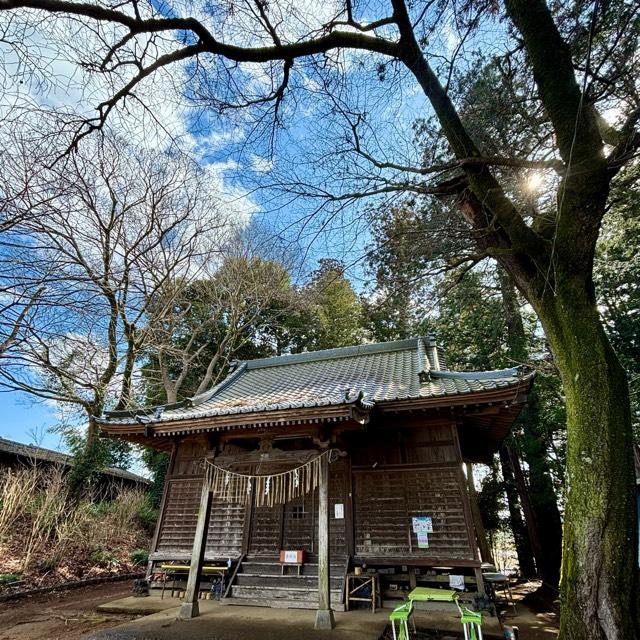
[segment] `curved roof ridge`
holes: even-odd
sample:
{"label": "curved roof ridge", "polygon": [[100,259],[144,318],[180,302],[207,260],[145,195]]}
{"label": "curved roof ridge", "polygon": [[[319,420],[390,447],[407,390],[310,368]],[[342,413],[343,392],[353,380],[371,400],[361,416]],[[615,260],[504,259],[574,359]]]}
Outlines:
{"label": "curved roof ridge", "polygon": [[477,380],[514,377],[519,375],[523,375],[526,373],[523,366],[502,369],[476,372],[475,371],[463,372],[459,372],[447,370],[432,370],[430,373],[433,378],[459,379],[468,380]]}
{"label": "curved roof ridge", "polygon": [[351,357],[363,355],[370,353],[380,353],[418,348],[418,343],[424,341],[429,347],[434,346],[430,338],[415,337],[408,339],[384,342],[368,343],[359,345],[304,352],[242,361],[250,370],[268,367],[302,363]]}

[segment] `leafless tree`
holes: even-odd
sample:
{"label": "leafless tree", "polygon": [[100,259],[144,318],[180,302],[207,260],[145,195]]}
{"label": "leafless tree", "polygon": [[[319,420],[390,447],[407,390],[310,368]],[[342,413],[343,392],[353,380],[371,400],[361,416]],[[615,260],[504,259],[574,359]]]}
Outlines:
{"label": "leafless tree", "polygon": [[176,402],[180,395],[184,396],[183,388],[187,387],[190,394],[201,394],[220,380],[235,353],[258,335],[265,324],[271,329],[288,310],[291,294],[287,272],[282,264],[254,255],[250,245],[242,239],[225,246],[225,256],[213,273],[186,286],[180,281],[173,281],[158,291],[148,311],[150,336],[147,348],[153,364],[146,367],[146,375],[153,379],[155,375],[161,383],[167,403]]}
{"label": "leafless tree", "polygon": [[[24,314],[30,321],[21,328],[21,342],[9,346],[3,355],[0,376],[4,389],[25,391],[45,399],[77,407],[89,422],[88,447],[98,432],[93,420],[109,403],[121,409],[132,403],[137,361],[151,334],[148,307],[169,284],[179,281],[185,286],[200,275],[205,267],[218,260],[229,231],[229,217],[217,210],[215,193],[208,188],[205,174],[189,160],[130,146],[113,135],[104,135],[80,144],[75,153],[56,164],[33,167],[31,149],[15,148],[14,163],[29,161],[28,180],[2,195],[23,218],[6,236],[2,256],[4,282],[17,296],[24,285],[26,292],[35,283],[41,284],[36,301]],[[171,308],[174,299],[165,297],[162,304]]]}

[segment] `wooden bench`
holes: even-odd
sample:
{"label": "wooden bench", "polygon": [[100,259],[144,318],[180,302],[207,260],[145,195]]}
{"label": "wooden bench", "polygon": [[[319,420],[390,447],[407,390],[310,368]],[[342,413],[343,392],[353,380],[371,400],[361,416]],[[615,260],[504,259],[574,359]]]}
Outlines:
{"label": "wooden bench", "polygon": [[[174,564],[160,564],[160,573],[162,576],[162,586],[161,599],[163,599],[167,582],[170,578],[172,580],[171,597],[174,597],[176,581],[181,576],[188,576],[190,569],[190,565]],[[204,576],[219,576],[221,580],[221,594],[224,590],[224,581],[229,569],[227,565],[217,566],[205,566],[201,569]]]}

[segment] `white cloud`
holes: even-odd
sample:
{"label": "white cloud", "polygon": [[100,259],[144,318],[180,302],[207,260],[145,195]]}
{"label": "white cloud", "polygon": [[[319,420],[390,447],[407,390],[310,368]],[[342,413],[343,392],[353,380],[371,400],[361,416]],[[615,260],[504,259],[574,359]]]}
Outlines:
{"label": "white cloud", "polygon": [[274,169],[275,163],[274,159],[267,158],[260,156],[256,154],[250,154],[250,165],[252,170],[258,173],[268,173]]}

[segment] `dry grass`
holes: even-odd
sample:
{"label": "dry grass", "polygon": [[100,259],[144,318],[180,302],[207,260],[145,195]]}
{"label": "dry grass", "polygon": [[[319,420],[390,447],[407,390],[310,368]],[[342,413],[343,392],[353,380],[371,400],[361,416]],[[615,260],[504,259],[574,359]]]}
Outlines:
{"label": "dry grass", "polygon": [[112,500],[71,499],[64,471],[60,468],[32,466],[0,473],[0,573],[18,573],[29,583],[41,584],[96,576],[105,573],[133,570],[132,552],[136,549],[146,549],[154,515],[147,496],[142,490],[122,489]]}
{"label": "dry grass", "polygon": [[36,467],[27,467],[14,470],[8,470],[0,476],[0,540],[6,538],[15,522],[24,512],[26,503],[25,498],[35,492],[39,475]]}

